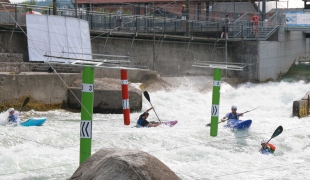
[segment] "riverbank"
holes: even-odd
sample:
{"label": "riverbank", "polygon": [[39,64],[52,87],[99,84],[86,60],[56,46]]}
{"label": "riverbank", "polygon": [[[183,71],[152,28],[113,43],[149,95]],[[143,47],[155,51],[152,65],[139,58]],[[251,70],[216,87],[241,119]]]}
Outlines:
{"label": "riverbank", "polygon": [[[26,97],[30,98],[29,102],[23,110],[25,111],[33,109],[39,111],[43,111],[55,109],[80,110],[70,106],[72,104],[68,104],[68,97],[73,88],[77,92],[81,93],[81,73],[62,73],[28,72],[21,72],[19,73],[0,73],[0,87],[3,91],[0,91],[0,110],[5,111],[10,107],[14,107],[16,108],[21,107]],[[112,109],[108,107],[115,107],[115,110],[110,110],[109,112],[121,113],[122,106],[121,89],[121,83],[120,79],[112,78],[96,78],[94,85],[96,90],[94,91],[95,97],[94,112],[100,113],[100,110],[95,110],[99,107],[95,107],[103,104],[108,106],[107,109]],[[131,106],[132,110],[136,111],[141,109],[141,95],[142,91],[135,86],[131,86],[129,82],[129,92],[131,95]],[[129,80],[135,81],[139,81],[139,79],[134,77],[140,72],[129,73]],[[80,102],[80,97],[73,95],[76,99],[76,101]],[[144,77],[143,72],[139,74]],[[114,93],[119,94],[119,96],[115,96]],[[119,72],[119,69],[114,71]],[[110,75],[114,73],[110,73]]]}
{"label": "riverbank", "polygon": [[[71,111],[80,111],[81,87],[81,73],[58,73],[36,72],[26,72],[14,73],[2,72],[0,75],[0,87],[3,91],[0,91],[0,110],[5,111],[12,106],[18,109],[21,107],[26,97],[30,97],[30,100],[26,107],[23,108],[23,111],[28,111],[32,109],[38,111],[44,111],[58,109],[65,109]],[[212,88],[212,77],[208,76],[195,76],[173,77],[161,77],[153,71],[133,71],[128,71],[130,106],[130,111],[140,111],[142,107],[142,92],[145,90],[152,92],[161,90],[168,91],[175,88],[186,85],[189,88],[193,87],[198,88],[202,91],[206,91]],[[95,91],[94,92],[94,113],[122,113],[122,97],[120,75],[120,70],[116,69],[111,70],[99,71],[95,72],[96,76],[94,84]],[[235,85],[243,81],[241,79],[223,78],[223,80]]]}

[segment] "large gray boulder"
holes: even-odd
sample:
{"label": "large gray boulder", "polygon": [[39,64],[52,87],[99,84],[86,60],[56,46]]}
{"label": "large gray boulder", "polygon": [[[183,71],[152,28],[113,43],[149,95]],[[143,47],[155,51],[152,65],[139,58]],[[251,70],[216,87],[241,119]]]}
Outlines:
{"label": "large gray boulder", "polygon": [[112,148],[107,149],[102,149],[97,152],[80,165],[70,179],[73,180],[113,180],[179,180],[180,178],[168,167],[156,158],[148,153],[139,150],[135,150]]}

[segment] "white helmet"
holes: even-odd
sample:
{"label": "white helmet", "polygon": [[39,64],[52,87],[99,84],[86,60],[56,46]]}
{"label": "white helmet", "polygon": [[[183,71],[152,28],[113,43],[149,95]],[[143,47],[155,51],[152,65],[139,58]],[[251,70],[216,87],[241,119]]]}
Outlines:
{"label": "white helmet", "polygon": [[9,108],[8,111],[9,113],[13,111],[15,111],[15,109],[13,108]]}
{"label": "white helmet", "polygon": [[233,110],[237,110],[237,106],[233,105],[232,105],[231,109]]}
{"label": "white helmet", "polygon": [[265,140],[261,140],[261,144],[266,143],[268,142],[264,139]]}

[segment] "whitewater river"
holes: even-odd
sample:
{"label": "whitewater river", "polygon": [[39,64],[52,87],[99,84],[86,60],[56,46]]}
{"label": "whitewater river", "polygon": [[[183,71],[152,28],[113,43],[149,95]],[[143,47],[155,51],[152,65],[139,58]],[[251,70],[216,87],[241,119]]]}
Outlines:
{"label": "whitewater river", "polygon": [[[219,123],[218,137],[211,137],[209,127],[204,126],[210,122],[212,91],[210,87],[199,86],[199,82],[191,83],[187,78],[184,87],[172,88],[167,91],[149,91],[152,103],[161,121],[170,120],[179,120],[178,124],[171,128],[166,126],[160,126],[156,128],[131,128],[135,123],[140,113],[150,107],[149,102],[143,98],[143,111],[131,113],[131,126],[123,126],[123,116],[111,114],[93,114],[93,125],[92,154],[103,148],[113,148],[140,149],[156,157],[164,163],[182,179],[186,180],[213,179],[298,179],[308,179],[310,175],[310,117],[302,118],[292,117],[292,106],[294,100],[300,100],[310,89],[310,84],[301,81],[293,83],[279,82],[273,82],[261,84],[246,83],[235,87],[223,82],[221,88],[220,117],[225,115],[233,104],[238,106],[238,112],[244,112],[259,107],[255,110],[245,114],[241,119],[252,119],[253,123],[249,130],[236,132],[223,127],[223,123]],[[48,116],[47,122],[42,127],[16,127],[0,126],[0,179],[21,179],[26,180],[65,179],[70,178],[79,165],[79,146],[80,114],[58,110],[45,112],[29,111],[22,115],[35,117]],[[261,139],[269,139],[274,131],[280,124],[284,129],[282,134],[270,141],[277,147],[275,154],[271,155],[263,155],[259,153]],[[155,113],[151,110],[149,120],[158,121]],[[1,121],[7,116],[7,112],[1,112],[0,117]]]}

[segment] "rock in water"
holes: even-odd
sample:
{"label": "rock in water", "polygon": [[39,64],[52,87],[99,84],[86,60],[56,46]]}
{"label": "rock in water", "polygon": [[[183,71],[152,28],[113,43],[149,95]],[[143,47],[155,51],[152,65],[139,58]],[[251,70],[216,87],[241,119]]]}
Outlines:
{"label": "rock in water", "polygon": [[156,158],[148,153],[138,150],[111,148],[107,149],[102,149],[97,152],[81,164],[75,172],[70,179],[73,180],[90,180],[88,179],[97,180],[161,180],[179,180],[180,178],[168,167]]}

